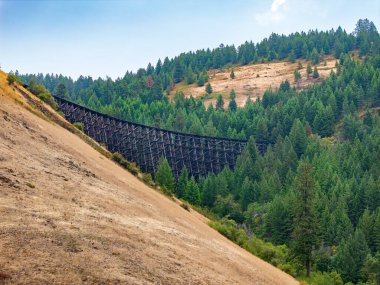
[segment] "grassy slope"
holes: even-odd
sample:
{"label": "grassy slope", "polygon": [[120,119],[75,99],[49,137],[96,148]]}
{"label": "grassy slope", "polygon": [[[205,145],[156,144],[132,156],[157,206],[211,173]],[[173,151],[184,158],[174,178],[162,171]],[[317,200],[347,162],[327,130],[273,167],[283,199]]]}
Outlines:
{"label": "grassy slope", "polygon": [[210,228],[205,218],[194,211],[187,212],[174,202],[150,188],[91,147],[76,135],[61,126],[32,106],[14,89],[6,84],[6,75],[0,72],[0,217],[0,283],[21,284],[100,284],[158,284],[298,284],[293,278],[245,251]]}

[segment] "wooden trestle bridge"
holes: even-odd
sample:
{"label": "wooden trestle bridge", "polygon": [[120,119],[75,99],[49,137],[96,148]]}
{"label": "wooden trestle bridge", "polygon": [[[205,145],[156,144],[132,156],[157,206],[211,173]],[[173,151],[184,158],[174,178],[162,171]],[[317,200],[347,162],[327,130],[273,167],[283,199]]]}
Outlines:
{"label": "wooden trestle bridge", "polygon": [[[233,170],[237,156],[242,153],[242,151],[247,141],[213,137],[194,135],[161,129],[127,121],[115,118],[111,116],[94,111],[69,101],[58,97],[54,97],[59,106],[59,110],[63,112],[67,120],[72,123],[77,122],[82,122],[84,126],[84,132],[89,136],[98,142],[105,145],[111,152],[119,152],[129,161],[137,164],[143,172],[154,174],[160,157],[165,157],[168,161],[173,171],[173,175],[178,178],[183,167],[186,166],[190,175],[196,178],[207,175],[209,173],[219,173],[226,165]],[[267,145],[258,143],[257,146],[259,151],[263,153],[266,149]]]}

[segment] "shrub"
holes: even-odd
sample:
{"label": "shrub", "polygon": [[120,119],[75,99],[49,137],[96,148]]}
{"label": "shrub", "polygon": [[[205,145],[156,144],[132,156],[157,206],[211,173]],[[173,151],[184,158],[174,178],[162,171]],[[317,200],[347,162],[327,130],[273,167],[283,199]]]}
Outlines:
{"label": "shrub", "polygon": [[53,109],[57,110],[58,106],[58,105],[49,91],[43,85],[39,84],[37,84],[34,80],[30,81],[28,89],[31,93],[35,95],[40,99],[50,105]]}
{"label": "shrub", "polygon": [[235,221],[224,218],[218,221],[212,221],[208,224],[220,233],[251,253],[274,265],[290,274],[294,276],[298,275],[302,270],[302,265],[297,263],[291,258],[289,250],[285,245],[276,246],[269,242],[266,242],[252,235],[248,235],[245,230],[239,228]]}
{"label": "shrub", "polygon": [[133,175],[137,175],[139,173],[139,169],[135,163],[130,162],[125,159],[124,158],[119,152],[115,152],[114,154],[113,152],[111,159],[118,163],[120,165],[124,168],[131,172]]}
{"label": "shrub", "polygon": [[12,84],[16,83],[20,82],[18,77],[15,75],[11,73],[9,73],[7,77],[7,81],[9,85],[14,85]]}
{"label": "shrub", "polygon": [[73,125],[75,127],[81,131],[85,130],[84,129],[84,124],[81,122],[74,122]]}
{"label": "shrub", "polygon": [[151,175],[152,174],[147,173],[143,173],[142,176],[143,181],[147,184],[151,186],[154,186],[155,184]]}
{"label": "shrub", "polygon": [[186,210],[190,212],[190,207],[189,203],[185,202],[184,202],[180,204],[181,207]]}

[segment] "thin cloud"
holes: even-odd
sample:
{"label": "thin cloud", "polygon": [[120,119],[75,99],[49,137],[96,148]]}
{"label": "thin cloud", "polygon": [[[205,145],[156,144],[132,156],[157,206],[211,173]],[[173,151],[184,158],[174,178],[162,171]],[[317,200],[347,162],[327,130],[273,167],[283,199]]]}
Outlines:
{"label": "thin cloud", "polygon": [[285,18],[286,8],[286,4],[287,0],[274,0],[271,5],[270,9],[262,13],[256,13],[255,18],[256,22],[260,25],[265,25],[270,24],[277,23],[281,21]]}

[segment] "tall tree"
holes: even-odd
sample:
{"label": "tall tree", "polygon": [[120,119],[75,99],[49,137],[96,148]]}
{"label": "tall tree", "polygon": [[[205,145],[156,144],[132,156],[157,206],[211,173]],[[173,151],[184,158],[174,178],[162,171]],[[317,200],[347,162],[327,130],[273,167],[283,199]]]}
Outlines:
{"label": "tall tree", "polygon": [[198,185],[193,176],[192,176],[190,180],[188,181],[185,195],[185,199],[190,203],[194,205],[200,205],[201,201],[201,197]]}
{"label": "tall tree", "polygon": [[294,207],[294,228],[292,234],[293,241],[292,244],[292,251],[304,265],[306,269],[306,275],[310,276],[312,257],[312,252],[318,240],[317,220],[314,203],[315,182],[312,173],[313,169],[311,164],[307,162],[301,162],[298,168],[295,180],[294,190],[296,195],[296,199]]}
{"label": "tall tree", "polygon": [[228,105],[229,110],[233,112],[237,110],[237,104],[235,98],[236,98],[236,94],[233,88],[230,93],[230,98],[229,107]]}
{"label": "tall tree", "polygon": [[161,157],[155,174],[155,179],[158,184],[160,186],[165,188],[172,193],[173,193],[174,189],[174,177],[172,173],[172,170],[168,162],[165,158]]}
{"label": "tall tree", "polygon": [[188,172],[186,166],[184,166],[181,171],[176,188],[176,193],[177,197],[182,198],[184,197],[186,192],[188,181]]}
{"label": "tall tree", "polygon": [[217,99],[216,105],[216,109],[218,110],[222,110],[220,111],[224,110],[224,101],[221,95],[219,95]]}
{"label": "tall tree", "polygon": [[292,143],[294,150],[297,154],[297,155],[299,159],[304,152],[305,152],[307,145],[307,135],[305,129],[303,125],[299,119],[296,119],[293,124],[290,132],[289,137]]}
{"label": "tall tree", "polygon": [[61,97],[59,98],[64,98],[69,99],[69,95],[68,91],[66,87],[63,83],[59,83],[61,84],[58,84],[53,94],[56,96]]}
{"label": "tall tree", "polygon": [[313,72],[313,77],[314,79],[319,78],[319,73],[317,67],[318,66],[315,66]]}
{"label": "tall tree", "polygon": [[346,242],[343,240],[339,246],[336,258],[336,262],[338,271],[342,276],[345,282],[352,281],[356,283],[360,281],[365,281],[363,267],[366,257],[369,252],[366,242],[364,234],[360,230],[356,230],[356,232],[348,238]]}

